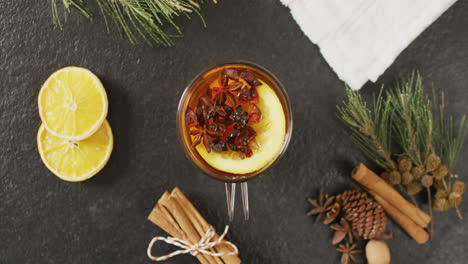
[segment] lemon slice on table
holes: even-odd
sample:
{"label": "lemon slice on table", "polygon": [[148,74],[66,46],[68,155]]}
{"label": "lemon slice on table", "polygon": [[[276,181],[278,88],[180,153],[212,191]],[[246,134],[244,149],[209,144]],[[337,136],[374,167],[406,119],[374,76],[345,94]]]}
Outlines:
{"label": "lemon slice on table", "polygon": [[39,129],[37,139],[38,149],[42,160],[48,169],[61,179],[74,182],[78,181],[82,181],[90,178],[100,171],[105,165],[109,159],[113,148],[113,135],[109,123],[105,120],[99,129],[90,137],[81,141],[72,141],[54,136],[42,124]]}
{"label": "lemon slice on table", "polygon": [[196,148],[201,157],[211,166],[216,169],[222,171],[235,174],[247,174],[261,169],[268,164],[271,160],[275,158],[282,146],[285,138],[286,130],[286,123],[284,111],[281,103],[275,92],[266,84],[262,83],[257,89],[259,100],[258,106],[262,113],[262,116],[259,123],[253,124],[252,127],[257,133],[255,140],[256,144],[251,145],[253,153],[251,157],[242,159],[238,153],[233,151],[225,152],[219,152],[213,151],[210,153],[207,152],[203,144],[199,144]]}
{"label": "lemon slice on table", "polygon": [[100,128],[106,117],[108,109],[108,101],[106,93],[102,84],[98,78],[90,71],[86,69],[78,67],[66,67],[57,71],[50,76],[43,85],[40,91],[38,99],[39,114],[46,129],[53,135],[66,139],[75,141],[84,139],[90,136]]}

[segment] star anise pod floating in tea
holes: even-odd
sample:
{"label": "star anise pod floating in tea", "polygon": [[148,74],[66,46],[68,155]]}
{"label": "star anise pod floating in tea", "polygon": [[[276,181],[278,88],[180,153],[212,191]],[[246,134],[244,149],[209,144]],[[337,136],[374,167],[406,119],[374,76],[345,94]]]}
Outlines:
{"label": "star anise pod floating in tea", "polygon": [[189,109],[186,114],[186,119],[187,127],[192,127],[198,125],[198,121],[197,114],[193,111],[190,109]]}
{"label": "star anise pod floating in tea", "polygon": [[320,189],[319,199],[314,199],[308,198],[308,202],[314,206],[315,208],[308,212],[307,214],[308,216],[317,215],[315,222],[318,223],[322,221],[324,217],[325,214],[332,208],[332,204],[334,200],[334,196],[329,197],[328,194],[325,194],[324,190]]}
{"label": "star anise pod floating in tea", "polygon": [[212,136],[216,137],[221,135],[221,133],[213,131],[207,128],[205,127],[207,126],[203,126],[197,129],[193,130],[192,130],[188,133],[195,136],[192,142],[192,148],[196,147],[199,144],[203,141],[203,143],[208,153],[210,153],[212,148],[213,143],[211,138]]}
{"label": "star anise pod floating in tea", "polygon": [[341,217],[340,222],[340,224],[336,223],[330,226],[331,228],[335,230],[335,233],[332,241],[333,245],[335,245],[339,243],[346,237],[347,237],[347,241],[352,242],[353,242],[354,234],[350,225],[346,219]]}
{"label": "star anise pod floating in tea", "polygon": [[337,251],[342,253],[341,262],[341,264],[348,264],[351,260],[353,263],[357,263],[356,259],[354,255],[360,253],[362,253],[362,251],[356,249],[357,245],[357,243],[351,243],[347,242],[343,244],[340,244],[338,248],[337,247]]}
{"label": "star anise pod floating in tea", "polygon": [[241,129],[246,126],[247,122],[249,121],[249,117],[247,112],[244,112],[244,111],[241,105],[237,106],[235,111],[230,107],[226,105],[225,104],[224,109],[228,116],[228,123],[233,124],[235,129]]}
{"label": "star anise pod floating in tea", "polygon": [[212,89],[211,95],[211,99],[216,102],[220,104],[226,103],[234,107],[237,103],[235,99],[235,96],[231,93],[229,89],[231,87],[227,86],[224,86],[220,87],[216,87]]}

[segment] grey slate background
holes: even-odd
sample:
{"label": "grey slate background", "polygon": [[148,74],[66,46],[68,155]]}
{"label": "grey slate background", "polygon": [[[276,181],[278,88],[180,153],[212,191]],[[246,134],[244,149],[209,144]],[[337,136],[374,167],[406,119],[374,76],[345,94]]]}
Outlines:
{"label": "grey slate background", "polygon": [[[344,98],[344,86],[321,56],[318,48],[305,37],[285,7],[277,0],[249,1],[243,0],[204,5],[203,13],[208,25],[205,30],[198,19],[180,19],[185,37],[176,41],[175,48],[151,48],[143,44],[133,46],[114,32],[107,34],[100,15],[92,24],[74,12],[61,30],[53,26],[49,1],[0,1],[0,263],[149,263],[145,249],[152,236],[165,234],[145,218],[164,190],[179,186],[206,217],[220,231],[227,222],[223,185],[197,172],[187,160],[177,142],[175,130],[175,114],[178,100],[186,84],[204,67],[227,59],[243,59],[258,63],[273,71],[284,84],[291,98],[294,115],[294,134],[289,149],[281,162],[262,177],[250,183],[252,218],[244,223],[239,200],[237,204],[236,218],[227,237],[239,246],[244,263],[338,263],[339,257],[331,243],[332,231],[322,225],[314,225],[312,219],[304,216],[309,208],[305,197],[314,196],[321,185],[332,193],[356,186],[349,178],[351,168],[364,159],[335,117],[335,105]],[[110,102],[109,119],[115,138],[115,148],[109,163],[97,176],[83,183],[67,183],[52,175],[42,163],[36,149],[36,133],[40,124],[36,100],[41,85],[52,72],[69,64],[89,68],[99,76],[105,85]],[[413,42],[375,84],[367,83],[361,92],[369,96],[383,82],[389,85],[398,73],[408,74],[413,69],[419,69],[426,83],[446,92],[449,110],[454,113],[468,113],[468,1],[460,0]],[[454,211],[443,215],[436,214],[435,240],[419,246],[393,223],[389,226],[394,232],[394,239],[389,241],[394,263],[466,263],[467,220],[458,220]],[[468,148],[464,148],[458,168],[462,179],[466,180]],[[179,256],[165,263],[198,263],[190,256]],[[466,219],[468,203],[464,202],[461,209]],[[162,245],[159,253],[168,252],[172,247]]]}

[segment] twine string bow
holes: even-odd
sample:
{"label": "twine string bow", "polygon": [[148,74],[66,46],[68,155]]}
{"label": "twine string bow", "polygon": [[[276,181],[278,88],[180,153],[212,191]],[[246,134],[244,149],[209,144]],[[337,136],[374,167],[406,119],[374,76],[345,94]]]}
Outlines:
{"label": "twine string bow", "polygon": [[[214,228],[211,226],[197,244],[192,244],[179,238],[169,237],[164,237],[158,236],[153,238],[150,243],[147,250],[147,254],[150,259],[156,261],[163,261],[180,254],[185,254],[189,253],[194,256],[195,256],[199,253],[210,255],[215,257],[219,256],[238,255],[238,248],[232,243],[228,241],[222,241],[228,232],[229,226],[227,225],[224,230],[221,236],[215,241],[211,241],[215,234],[216,234]],[[166,255],[157,257],[153,256],[151,252],[153,245],[159,240],[163,241],[181,248],[178,250]],[[208,250],[219,244],[226,244],[232,248],[232,252],[222,253],[215,253]]]}

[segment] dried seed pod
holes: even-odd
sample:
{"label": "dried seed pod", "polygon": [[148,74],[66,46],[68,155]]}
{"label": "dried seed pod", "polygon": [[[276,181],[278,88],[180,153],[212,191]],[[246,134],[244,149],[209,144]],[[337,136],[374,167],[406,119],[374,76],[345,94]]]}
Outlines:
{"label": "dried seed pod", "polygon": [[436,194],[434,196],[435,199],[440,199],[449,197],[448,196],[447,190],[446,192],[444,189],[438,189],[436,192]]}
{"label": "dried seed pod", "polygon": [[423,187],[420,181],[416,180],[415,180],[409,184],[405,186],[408,194],[410,195],[414,195],[418,193],[423,190]]}
{"label": "dried seed pod", "polygon": [[453,185],[453,191],[454,193],[463,194],[465,190],[465,184],[462,182],[457,180]]}
{"label": "dried seed pod", "polygon": [[424,172],[424,168],[418,167],[413,167],[411,170],[411,172],[413,176],[415,179],[419,179],[423,176]]}
{"label": "dried seed pod", "polygon": [[389,173],[387,172],[383,172],[380,176],[382,179],[388,183],[389,181]]}
{"label": "dried seed pod", "polygon": [[408,172],[410,172],[412,168],[412,163],[409,159],[405,158],[400,158],[398,161],[398,168],[401,173]]}
{"label": "dried seed pod", "polygon": [[423,176],[421,180],[422,185],[427,188],[431,187],[434,181],[433,180],[433,176],[427,175],[427,174]]}
{"label": "dried seed pod", "polygon": [[389,179],[388,183],[392,185],[396,185],[401,183],[401,175],[399,171],[391,171],[393,172],[389,173]]}
{"label": "dried seed pod", "polygon": [[438,190],[445,190],[444,180],[442,179],[440,179],[434,178],[433,187],[437,189]]}
{"label": "dried seed pod", "polygon": [[434,171],[441,165],[441,161],[440,157],[433,153],[428,156],[427,157],[425,161],[425,166],[427,170]]}
{"label": "dried seed pod", "polygon": [[454,207],[459,206],[462,200],[462,198],[461,194],[460,194],[453,192],[449,195],[449,202],[452,207]]}
{"label": "dried seed pod", "polygon": [[433,172],[434,177],[437,179],[443,179],[443,177],[445,177],[448,173],[448,169],[446,165],[442,165],[434,171]]}
{"label": "dried seed pod", "polygon": [[402,181],[401,179],[402,184],[406,185],[412,182],[414,179],[413,175],[409,172],[404,172],[402,175]]}
{"label": "dried seed pod", "polygon": [[398,165],[395,161],[391,160],[390,163],[391,164],[388,164],[390,168],[394,169],[398,169]]}
{"label": "dried seed pod", "polygon": [[448,200],[444,198],[440,199],[435,199],[432,204],[432,209],[439,211],[446,211],[450,208],[450,204]]}

